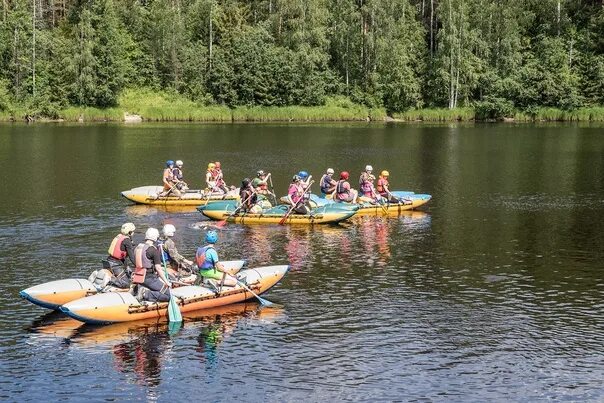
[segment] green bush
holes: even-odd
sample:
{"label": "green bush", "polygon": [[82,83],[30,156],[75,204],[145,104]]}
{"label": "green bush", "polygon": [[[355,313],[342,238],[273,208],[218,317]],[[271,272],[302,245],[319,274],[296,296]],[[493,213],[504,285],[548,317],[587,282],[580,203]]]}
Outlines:
{"label": "green bush", "polygon": [[503,98],[493,97],[488,97],[484,100],[479,102],[475,105],[475,118],[478,120],[501,120],[507,117],[512,117],[514,114],[514,107],[511,101]]}

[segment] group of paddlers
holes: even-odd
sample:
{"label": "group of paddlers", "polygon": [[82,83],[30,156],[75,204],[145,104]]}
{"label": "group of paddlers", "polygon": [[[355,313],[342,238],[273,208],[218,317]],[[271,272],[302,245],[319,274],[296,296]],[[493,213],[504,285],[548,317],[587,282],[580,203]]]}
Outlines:
{"label": "group of paddlers", "polygon": [[[188,184],[184,181],[183,168],[183,161],[179,160],[168,160],[162,176],[163,190],[157,197],[172,196],[181,197],[183,192],[189,190]],[[228,187],[225,182],[221,167],[221,163],[218,161],[209,163],[205,176],[206,187],[210,193],[224,194],[233,189]]]}
{"label": "group of paddlers", "polygon": [[[349,182],[349,172],[343,170],[339,175],[339,179],[334,178],[334,172],[333,168],[328,168],[319,181],[320,190],[323,197],[332,198],[335,202],[354,203],[363,203],[367,202],[376,203],[397,203],[404,202],[393,195],[389,188],[389,174],[388,170],[383,170],[377,179],[373,174],[373,169],[372,165],[367,165],[359,178],[359,191],[352,188]],[[265,200],[272,200],[277,203],[272,184],[271,174],[260,169],[253,180],[249,178],[243,179],[239,191],[241,203],[241,210],[252,213],[261,213],[266,204]],[[294,175],[288,189],[287,196],[281,199],[293,207],[293,212],[300,214],[306,214],[310,212],[310,208],[308,204],[312,176],[305,171],[301,171]],[[189,188],[183,177],[183,162],[168,160],[163,175],[163,191],[158,196],[162,197],[169,196],[181,197],[182,193]],[[226,194],[235,187],[226,185],[219,161],[208,163],[205,179],[206,190],[214,194]]]}
{"label": "group of paddlers", "polygon": [[140,301],[161,302],[167,302],[170,298],[170,289],[175,285],[190,285],[182,282],[183,278],[196,280],[201,279],[218,291],[224,286],[230,287],[237,284],[233,270],[226,270],[219,260],[215,245],[218,240],[218,232],[211,230],[205,234],[205,245],[197,249],[194,261],[189,260],[179,253],[173,238],[177,229],[171,224],[164,225],[161,236],[157,228],[147,228],[144,241],[134,247],[132,237],[136,228],[133,223],[126,223],[122,225],[120,233],[114,238],[108,250],[108,257],[103,260],[103,267],[111,272],[112,276],[107,285],[122,289],[130,288],[132,292]]}

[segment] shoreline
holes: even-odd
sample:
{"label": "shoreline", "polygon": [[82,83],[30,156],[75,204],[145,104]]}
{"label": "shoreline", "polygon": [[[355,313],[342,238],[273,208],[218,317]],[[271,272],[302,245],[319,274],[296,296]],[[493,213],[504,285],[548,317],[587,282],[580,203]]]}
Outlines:
{"label": "shoreline", "polygon": [[111,122],[133,124],[154,122],[159,123],[191,122],[210,123],[322,123],[346,122],[423,123],[472,122],[508,122],[512,123],[555,122],[604,122],[604,106],[584,107],[573,110],[565,110],[548,107],[534,107],[527,111],[516,109],[485,114],[480,108],[462,107],[453,109],[443,108],[430,108],[410,110],[398,113],[389,113],[383,108],[371,108],[354,102],[349,98],[341,96],[329,97],[325,99],[325,104],[320,106],[248,106],[204,105],[192,101],[180,95],[161,91],[154,92],[147,89],[127,89],[121,94],[116,107],[104,108],[71,106],[55,109],[40,105],[28,108],[20,104],[15,104],[0,111],[0,122],[55,123],[65,122],[94,123]]}

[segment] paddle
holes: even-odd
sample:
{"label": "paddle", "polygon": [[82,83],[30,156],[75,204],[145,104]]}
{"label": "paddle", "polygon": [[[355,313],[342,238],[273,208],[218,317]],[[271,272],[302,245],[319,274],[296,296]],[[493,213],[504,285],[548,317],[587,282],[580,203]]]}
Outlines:
{"label": "paddle", "polygon": [[311,181],[298,201],[293,205],[292,206],[283,218],[279,221],[279,225],[284,225],[285,222],[294,209],[298,206],[300,202],[304,200],[304,196],[310,191],[311,186],[314,182],[315,181]]}
{"label": "paddle", "polygon": [[239,280],[236,276],[230,276],[232,277],[236,280],[238,285],[239,285],[248,291],[257,298],[260,303],[265,306],[274,306],[275,304],[263,298],[262,298],[252,290],[244,283]]}
{"label": "paddle", "polygon": [[252,192],[244,201],[243,200],[240,206],[238,207],[230,214],[223,220],[218,222],[215,226],[221,228],[227,223],[227,220],[237,214],[245,204],[255,193],[257,192],[253,191]]}
{"label": "paddle", "polygon": [[[175,297],[171,291],[170,296],[170,300],[168,306],[168,317],[170,322],[182,322],[183,319]],[[160,245],[160,251],[163,264],[164,268],[164,273],[167,280],[168,278],[167,267],[163,251],[163,245]]]}
{"label": "paddle", "polygon": [[271,189],[271,194],[272,196],[274,201],[274,205],[275,205],[279,204],[277,202],[276,195],[275,193],[273,184],[271,175],[269,172],[269,181]]}
{"label": "paddle", "polygon": [[372,185],[372,193],[376,201],[381,207],[385,214],[388,215],[388,209],[385,207],[381,198],[378,198],[377,192],[376,192],[374,187]]}

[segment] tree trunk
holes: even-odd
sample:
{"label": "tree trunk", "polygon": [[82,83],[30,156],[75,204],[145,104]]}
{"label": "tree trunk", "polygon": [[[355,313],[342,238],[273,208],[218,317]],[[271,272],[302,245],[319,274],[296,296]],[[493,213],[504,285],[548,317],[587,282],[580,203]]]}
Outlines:
{"label": "tree trunk", "polygon": [[213,33],[212,12],[212,4],[214,3],[210,3],[209,24],[209,45],[208,43],[209,51],[209,70],[211,71],[212,67],[213,57]]}
{"label": "tree trunk", "polygon": [[430,49],[430,54],[431,58],[433,56],[434,46],[433,47],[434,41],[433,27],[434,13],[434,0],[430,0],[430,45],[429,43]]}
{"label": "tree trunk", "polygon": [[33,0],[32,24],[32,94],[35,100],[36,92],[36,0]]}

